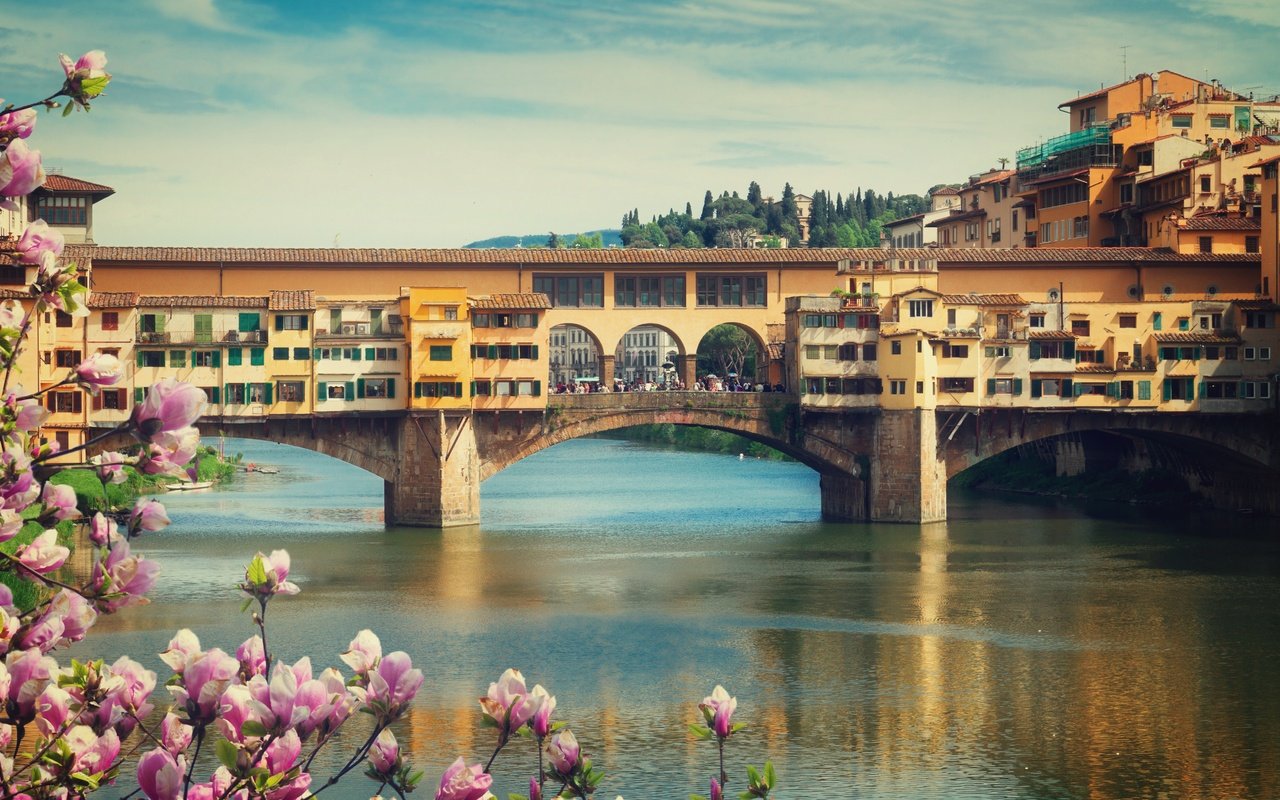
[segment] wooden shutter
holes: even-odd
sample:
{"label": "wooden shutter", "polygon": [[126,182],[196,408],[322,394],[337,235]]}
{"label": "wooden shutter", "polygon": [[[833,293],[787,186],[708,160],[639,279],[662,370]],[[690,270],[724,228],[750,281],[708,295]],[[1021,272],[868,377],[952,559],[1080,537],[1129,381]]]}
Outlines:
{"label": "wooden shutter", "polygon": [[390,399],[395,397],[396,382],[394,378],[390,378],[386,380],[386,396]]}
{"label": "wooden shutter", "polygon": [[1019,396],[1021,394],[1023,382],[1021,378],[1014,378],[1012,382],[1012,394],[1015,396]]}
{"label": "wooden shutter", "polygon": [[318,387],[318,393],[317,402],[328,399],[327,382],[319,382]]}
{"label": "wooden shutter", "polygon": [[143,403],[145,398],[144,395],[144,390],[141,386],[134,389],[134,399],[135,405]]}
{"label": "wooden shutter", "polygon": [[539,380],[535,380],[533,383],[533,397],[541,396],[541,388],[542,382]]}
{"label": "wooden shutter", "polygon": [[217,385],[210,388],[211,398],[211,404],[221,405],[221,389]]}
{"label": "wooden shutter", "polygon": [[1041,358],[1041,348],[1040,343],[1036,341],[1029,342],[1029,358],[1034,360]]}
{"label": "wooden shutter", "polygon": [[349,400],[357,398],[356,391],[356,386],[354,382],[345,382],[345,397]]}
{"label": "wooden shutter", "polygon": [[987,395],[994,395],[996,392],[996,379],[990,377],[987,381]]}
{"label": "wooden shutter", "polygon": [[1041,379],[1031,379],[1030,388],[1030,394],[1031,398],[1040,398],[1042,395],[1042,384]]}
{"label": "wooden shutter", "polygon": [[375,348],[369,347],[371,348],[365,348],[365,360],[371,361],[375,361]]}
{"label": "wooden shutter", "polygon": [[212,354],[212,368],[221,368],[221,351],[215,350]]}
{"label": "wooden shutter", "polygon": [[96,411],[103,409],[103,401],[102,396],[103,395],[100,394],[92,396],[92,401],[91,408]]}
{"label": "wooden shutter", "polygon": [[362,378],[357,378],[356,385],[356,394],[357,398],[365,398],[366,394],[365,385],[365,379],[361,377]]}

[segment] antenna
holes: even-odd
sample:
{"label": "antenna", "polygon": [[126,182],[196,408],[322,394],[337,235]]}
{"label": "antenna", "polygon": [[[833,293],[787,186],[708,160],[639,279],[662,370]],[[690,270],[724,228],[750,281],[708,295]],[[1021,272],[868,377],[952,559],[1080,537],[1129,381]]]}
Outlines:
{"label": "antenna", "polygon": [[1128,80],[1127,59],[1127,51],[1130,45],[1127,44],[1119,46],[1122,54],[1122,81]]}

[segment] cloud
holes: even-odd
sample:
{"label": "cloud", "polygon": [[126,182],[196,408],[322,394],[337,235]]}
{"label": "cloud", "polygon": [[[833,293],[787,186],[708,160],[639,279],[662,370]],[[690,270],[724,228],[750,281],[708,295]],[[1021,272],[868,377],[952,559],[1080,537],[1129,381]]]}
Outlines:
{"label": "cloud", "polygon": [[809,152],[771,142],[759,142],[726,141],[718,144],[718,149],[725,155],[700,162],[702,166],[717,167],[731,167],[749,169],[771,168],[782,166],[831,165],[838,162],[819,153]]}
{"label": "cloud", "polygon": [[156,11],[167,18],[209,30],[227,32],[236,32],[240,30],[225,19],[213,0],[151,0],[150,5]]}

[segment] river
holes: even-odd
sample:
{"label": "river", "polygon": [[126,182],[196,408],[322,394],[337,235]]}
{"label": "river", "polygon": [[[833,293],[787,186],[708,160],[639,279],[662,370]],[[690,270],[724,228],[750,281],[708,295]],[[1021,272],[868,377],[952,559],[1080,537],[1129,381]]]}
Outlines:
{"label": "river", "polygon": [[[667,451],[614,440],[569,441],[522,461],[483,484],[481,526],[443,531],[382,528],[382,482],[336,460],[270,444],[228,440],[227,451],[281,467],[278,475],[248,475],[208,493],[165,497],[174,525],[139,546],[164,567],[151,604],[104,620],[74,655],[132,655],[167,678],[157,654],[179,626],[195,629],[204,644],[231,650],[252,631],[234,587],[255,550],[289,549],[301,595],[272,601],[268,622],[272,650],[290,660],[309,654],[317,668],[341,665],[336,656],[360,628],[373,628],[387,649],[405,649],[427,677],[414,709],[397,732],[427,776],[419,795],[433,796],[440,771],[459,754],[483,763],[493,748],[493,731],[480,726],[476,700],[505,667],[515,666],[558,697],[557,718],[567,721],[608,776],[598,796],[643,800],[704,794],[715,769],[715,746],[687,734],[698,701],[720,682],[739,699],[736,719],[748,724],[727,747],[732,796],[744,788],[746,764],[772,759],[780,777],[779,798],[1280,798],[1280,540],[1260,522],[1159,516],[1130,509],[1081,510],[1065,502],[953,493],[949,522],[925,526],[822,523],[816,475],[799,464]],[[536,764],[532,742],[519,739],[495,763],[495,794],[524,790]],[[367,799],[373,786],[355,772],[323,796]]]}

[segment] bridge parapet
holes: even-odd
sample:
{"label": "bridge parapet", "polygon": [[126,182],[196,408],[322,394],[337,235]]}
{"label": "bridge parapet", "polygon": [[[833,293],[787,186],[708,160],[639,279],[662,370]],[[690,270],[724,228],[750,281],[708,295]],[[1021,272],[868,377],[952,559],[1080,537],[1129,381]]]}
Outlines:
{"label": "bridge parapet", "polygon": [[794,395],[783,393],[671,391],[670,391],[630,392],[578,394],[557,394],[548,396],[548,408],[588,411],[650,411],[682,409],[711,411],[718,409],[742,411],[776,409],[797,401]]}

